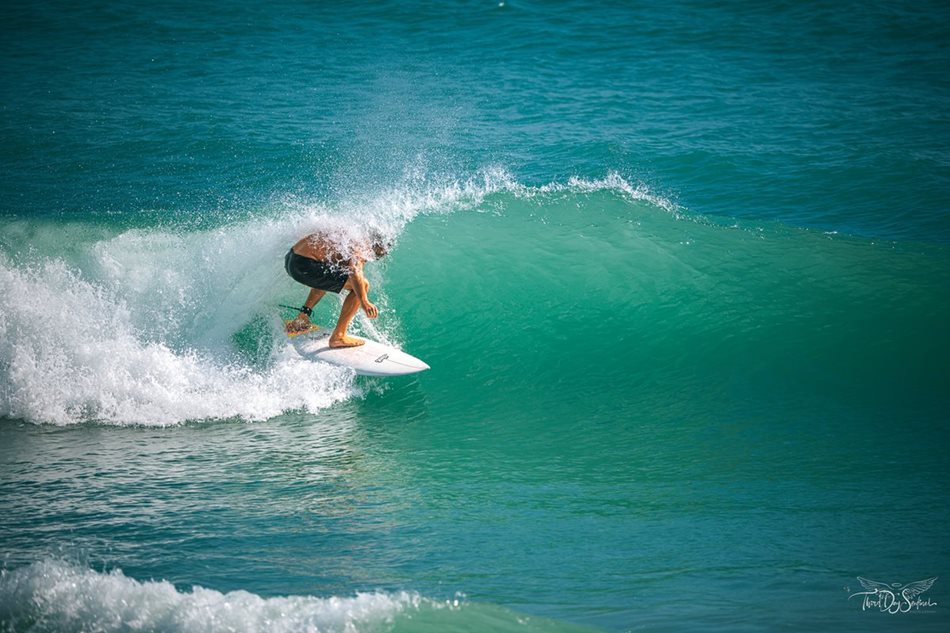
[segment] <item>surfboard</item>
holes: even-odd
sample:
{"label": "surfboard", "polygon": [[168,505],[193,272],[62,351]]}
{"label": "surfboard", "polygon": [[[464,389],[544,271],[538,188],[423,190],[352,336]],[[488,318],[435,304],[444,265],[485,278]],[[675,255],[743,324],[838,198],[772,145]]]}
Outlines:
{"label": "surfboard", "polygon": [[353,369],[357,374],[369,376],[396,376],[416,373],[430,369],[429,365],[416,357],[383,343],[361,337],[366,341],[364,345],[347,348],[330,348],[328,341],[332,330],[313,325],[308,331],[288,335],[296,351],[307,360],[324,362]]}

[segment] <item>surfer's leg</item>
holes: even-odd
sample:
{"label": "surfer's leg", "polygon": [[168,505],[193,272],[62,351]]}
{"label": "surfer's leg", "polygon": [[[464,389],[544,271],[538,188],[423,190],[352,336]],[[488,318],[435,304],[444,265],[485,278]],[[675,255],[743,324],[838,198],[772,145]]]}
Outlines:
{"label": "surfer's leg", "polygon": [[305,302],[304,307],[311,309],[319,302],[321,298],[325,295],[326,291],[321,289],[311,288],[308,296]]}
{"label": "surfer's leg", "polygon": [[361,339],[347,336],[346,331],[350,323],[360,307],[360,303],[356,293],[350,290],[345,298],[337,324],[329,340],[329,346],[332,348],[347,347],[352,347],[363,345],[365,341]]}

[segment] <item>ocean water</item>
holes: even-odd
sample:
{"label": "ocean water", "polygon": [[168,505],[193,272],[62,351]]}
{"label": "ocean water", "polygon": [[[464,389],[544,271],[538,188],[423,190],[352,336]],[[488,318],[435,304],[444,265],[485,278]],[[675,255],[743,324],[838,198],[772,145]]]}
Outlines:
{"label": "ocean water", "polygon": [[[950,625],[950,427],[950,46],[950,9],[941,2],[491,2],[19,3],[0,9],[0,631],[946,631]],[[296,239],[313,230],[355,234],[370,227],[395,240],[389,257],[366,266],[380,318],[355,321],[356,332],[395,343],[431,364],[430,372],[399,379],[371,379],[300,359],[280,332],[281,304],[299,304],[307,292],[283,273],[282,256]],[[860,578],[891,584],[937,578],[908,612],[889,613],[865,603]],[[314,319],[331,325],[340,302],[328,295]]]}

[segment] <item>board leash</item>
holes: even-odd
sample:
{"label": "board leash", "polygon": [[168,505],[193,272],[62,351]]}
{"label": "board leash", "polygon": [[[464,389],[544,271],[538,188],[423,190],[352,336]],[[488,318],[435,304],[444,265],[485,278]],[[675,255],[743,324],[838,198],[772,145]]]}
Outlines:
{"label": "board leash", "polygon": [[313,315],[312,314],[312,309],[305,306],[300,307],[290,306],[282,304],[278,304],[278,307],[284,308],[295,311],[304,313],[309,316]]}

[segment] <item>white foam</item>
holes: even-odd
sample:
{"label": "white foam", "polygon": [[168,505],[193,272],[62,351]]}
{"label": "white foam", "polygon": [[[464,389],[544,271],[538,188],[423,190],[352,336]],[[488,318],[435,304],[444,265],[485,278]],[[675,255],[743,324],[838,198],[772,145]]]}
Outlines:
{"label": "white foam", "polygon": [[189,348],[173,349],[167,342],[151,339],[138,323],[145,321],[115,288],[84,280],[79,273],[59,260],[50,260],[22,270],[0,261],[0,296],[4,297],[0,317],[0,415],[34,421],[67,424],[87,420],[124,424],[166,425],[193,419],[240,417],[247,419],[266,419],[289,409],[317,410],[359,392],[349,373],[327,366],[316,367],[285,350],[277,350],[271,365],[262,371]]}
{"label": "white foam", "polygon": [[0,619],[14,630],[49,631],[154,631],[158,632],[229,631],[352,633],[360,631],[389,629],[394,617],[403,612],[418,608],[423,599],[415,593],[361,593],[351,597],[329,597],[295,596],[266,598],[244,591],[221,592],[196,586],[182,593],[167,581],[138,581],[126,576],[119,570],[101,573],[59,561],[47,560],[17,570],[0,572]]}

